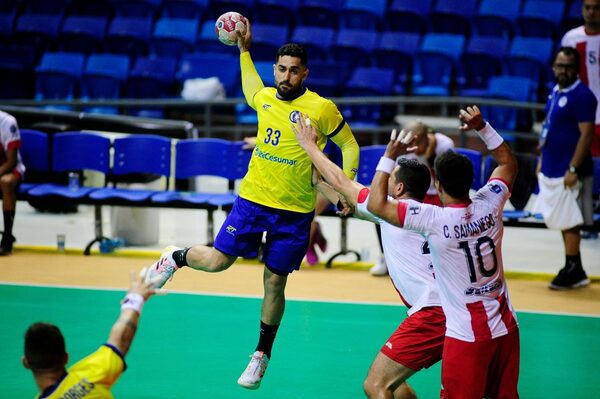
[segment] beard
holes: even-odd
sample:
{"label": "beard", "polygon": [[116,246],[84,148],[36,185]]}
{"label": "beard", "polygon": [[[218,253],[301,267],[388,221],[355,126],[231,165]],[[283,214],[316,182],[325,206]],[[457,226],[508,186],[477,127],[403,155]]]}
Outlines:
{"label": "beard", "polygon": [[282,99],[286,99],[295,97],[300,91],[301,90],[301,86],[297,87],[294,87],[289,84],[289,82],[280,82],[282,83],[278,83],[276,87],[277,93]]}

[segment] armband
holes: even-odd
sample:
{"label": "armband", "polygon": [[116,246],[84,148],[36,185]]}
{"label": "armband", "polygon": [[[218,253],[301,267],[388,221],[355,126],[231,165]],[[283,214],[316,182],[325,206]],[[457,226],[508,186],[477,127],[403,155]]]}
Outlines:
{"label": "armband", "polygon": [[476,132],[483,141],[485,143],[488,150],[492,151],[498,148],[504,141],[504,140],[489,123],[486,122],[484,128]]}
{"label": "armband", "polygon": [[376,171],[380,171],[389,174],[391,174],[396,164],[397,163],[393,160],[384,156],[383,155],[380,159],[378,164],[376,168]]}
{"label": "armband", "polygon": [[143,296],[137,293],[128,293],[123,300],[121,306],[121,311],[127,309],[131,309],[135,311],[140,314],[145,301],[144,300]]}

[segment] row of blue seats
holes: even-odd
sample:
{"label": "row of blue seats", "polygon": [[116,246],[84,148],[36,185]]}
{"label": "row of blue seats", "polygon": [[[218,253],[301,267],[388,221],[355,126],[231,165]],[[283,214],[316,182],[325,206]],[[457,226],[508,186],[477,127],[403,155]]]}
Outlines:
{"label": "row of blue seats", "polygon": [[17,14],[20,9],[26,13],[53,15],[64,14],[138,17],[153,18],[159,16],[213,20],[224,11],[236,10],[254,21],[288,26],[303,25],[340,28],[423,32],[427,30],[446,33],[467,33],[471,30],[481,34],[512,34],[516,32],[526,36],[556,37],[561,30],[563,19],[568,27],[580,21],[581,11],[581,0],[575,0],[567,6],[563,0],[518,0],[514,1],[496,0],[392,0],[294,0],[222,0],[218,1],[198,0],[98,0],[60,1],[28,0],[19,8],[16,1],[14,7],[5,6],[3,12],[7,14]]}
{"label": "row of blue seats", "polygon": [[[537,100],[538,84],[544,85],[549,82],[553,43],[546,39],[517,37],[510,41],[506,38],[472,37],[467,44],[462,36],[441,34],[429,34],[422,38],[418,34],[392,33],[377,34],[363,31],[341,31],[336,42],[321,29],[314,28],[304,36],[298,29],[295,38],[306,45],[309,52],[312,83],[326,96],[342,94],[353,70],[360,66],[372,66],[391,70],[392,84],[372,88],[378,94],[450,95],[455,87],[459,95],[478,96],[486,88],[490,77],[501,74],[530,78],[533,83],[530,94],[524,101]],[[36,92],[36,98],[72,98],[75,93],[71,81],[75,82],[83,75],[96,75],[114,78],[119,84],[129,77],[144,77],[162,82],[163,86],[192,77],[218,76],[225,86],[229,96],[237,96],[238,74],[237,54],[233,53],[211,54],[185,54],[180,58],[158,51],[151,57],[138,57],[132,65],[128,55],[91,54],[86,61],[85,53],[71,53],[53,52],[45,53],[35,70],[38,80],[47,78],[57,79],[57,75],[66,75],[70,81],[61,81],[65,89],[45,89],[41,81]],[[22,74],[34,67],[26,65],[30,60],[23,48],[5,47],[0,58],[0,70],[14,70]],[[252,54],[255,62],[265,62],[270,65],[279,43],[259,39],[254,43]],[[119,98],[119,90],[105,91],[114,94],[94,95],[84,88],[80,96],[95,98]],[[125,94],[126,97],[163,97],[169,92],[164,89],[154,94],[148,89],[146,95]],[[165,42],[163,47],[171,49],[176,47]],[[2,97],[12,97],[10,93],[0,93]],[[265,82],[272,82],[272,72],[270,77]],[[265,29],[265,38],[270,37]]]}

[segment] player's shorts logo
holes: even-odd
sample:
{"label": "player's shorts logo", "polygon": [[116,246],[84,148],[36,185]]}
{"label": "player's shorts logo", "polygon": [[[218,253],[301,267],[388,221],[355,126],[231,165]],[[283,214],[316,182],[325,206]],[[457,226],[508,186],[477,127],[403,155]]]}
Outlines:
{"label": "player's shorts logo", "polygon": [[236,228],[230,225],[229,224],[226,228],[226,232],[234,237],[237,230]]}
{"label": "player's shorts logo", "polygon": [[489,187],[491,191],[497,194],[499,194],[502,190],[502,189],[499,185],[495,184],[493,184]]}
{"label": "player's shorts logo", "polygon": [[293,123],[297,123],[299,116],[299,111],[295,110],[291,112],[289,116],[289,120]]}

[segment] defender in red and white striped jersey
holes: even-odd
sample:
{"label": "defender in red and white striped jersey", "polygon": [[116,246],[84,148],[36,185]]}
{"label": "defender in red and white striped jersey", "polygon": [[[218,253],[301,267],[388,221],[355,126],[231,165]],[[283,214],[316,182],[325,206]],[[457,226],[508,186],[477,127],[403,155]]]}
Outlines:
{"label": "defender in red and white striped jersey", "polygon": [[[314,141],[316,135],[312,126],[306,124],[301,116],[297,129],[293,128],[299,144],[305,149],[315,166],[322,176],[332,187],[319,181],[317,186],[328,199],[338,201],[338,193],[344,197],[350,207],[355,208],[354,216],[381,224],[384,251],[391,279],[399,295],[408,308],[409,317],[405,319],[382,347],[371,365],[367,378],[364,383],[364,389],[368,397],[381,397],[387,395],[396,398],[416,398],[415,392],[404,381],[410,376],[423,368],[429,367],[441,359],[443,348],[445,328],[445,318],[441,305],[431,263],[431,259],[426,241],[421,235],[392,225],[375,216],[367,210],[369,191],[366,187],[346,177],[342,170],[324,155]],[[399,198],[423,200],[429,187],[430,175],[429,168],[416,160],[400,159],[390,179],[389,194],[391,198]],[[336,192],[329,192],[333,188]]]}
{"label": "defender in red and white striped jersey", "polygon": [[564,35],[561,42],[561,46],[575,48],[580,55],[580,60],[579,77],[582,82],[589,87],[596,97],[598,104],[596,109],[595,132],[591,147],[591,152],[594,157],[600,156],[600,0],[584,0],[582,6],[582,14],[585,24],[569,31]]}
{"label": "defender in red and white striped jersey", "polygon": [[436,183],[443,208],[408,200],[390,201],[386,194],[393,161],[409,142],[406,132],[401,133],[398,140],[393,136],[379,165],[372,184],[368,210],[392,224],[423,234],[428,239],[447,326],[442,365],[442,398],[479,399],[483,397],[500,398],[518,398],[517,387],[519,368],[519,337],[516,315],[511,305],[504,276],[501,251],[503,230],[502,211],[517,171],[517,162],[509,147],[490,125],[485,123],[477,107],[470,107],[461,111],[462,130],[475,128],[498,164],[488,183],[470,199],[469,191],[473,178],[473,167],[468,158],[453,152],[447,152],[439,156],[435,163]]}
{"label": "defender in red and white striped jersey", "polygon": [[16,240],[12,234],[12,229],[15,216],[17,191],[17,186],[24,176],[25,170],[19,151],[21,144],[20,132],[15,118],[10,114],[0,111],[0,191],[2,194],[2,205],[4,221],[4,229],[0,246],[0,255],[6,255],[11,254],[13,243]]}

